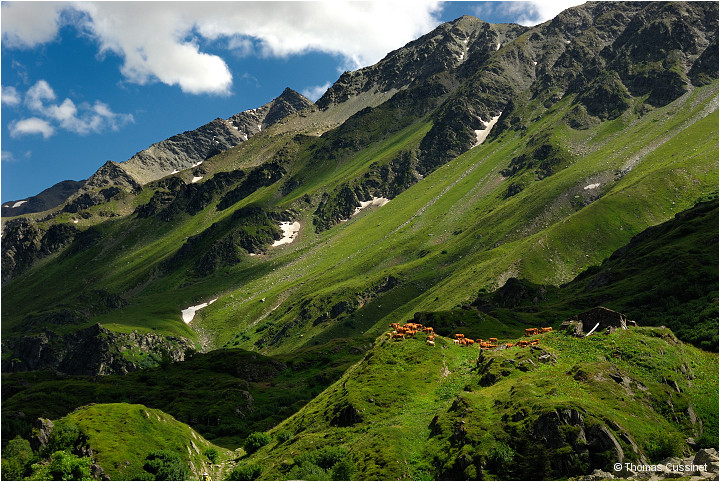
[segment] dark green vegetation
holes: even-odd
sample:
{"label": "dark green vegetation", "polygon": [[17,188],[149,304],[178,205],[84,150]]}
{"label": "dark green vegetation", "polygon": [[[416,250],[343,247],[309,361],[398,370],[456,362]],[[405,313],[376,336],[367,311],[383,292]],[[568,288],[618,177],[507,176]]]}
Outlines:
{"label": "dark green vegetation", "polygon": [[502,321],[499,325],[511,326],[514,322],[529,325],[557,325],[558,321],[600,305],[622,312],[631,319],[640,320],[643,325],[667,326],[680,338],[708,351],[718,352],[718,199],[715,195],[668,221],[643,231],[598,266],[590,267],[568,283],[560,287],[540,285],[512,278],[501,288],[492,293],[482,293],[471,303],[480,313],[470,309],[452,311],[444,315],[438,313],[416,316],[421,321],[436,327],[450,326],[446,334],[455,329],[476,329],[496,318]]}
{"label": "dark green vegetation", "polygon": [[[561,478],[579,476],[619,459],[652,461],[717,442],[718,126],[717,3],[598,2],[571,9],[537,28],[489,24],[467,16],[442,26],[371,67],[343,75],[320,101],[191,168],[142,185],[118,165],[104,165],[101,174],[118,185],[91,189],[58,210],[3,220],[3,441],[13,470],[29,475],[32,464],[22,441],[37,418],[74,419],[99,465],[113,477],[181,477],[184,463],[197,478],[201,465],[218,462],[216,475],[243,480],[262,478],[371,479]],[[556,332],[543,336],[539,349],[513,349],[482,354],[439,338],[434,349],[419,339],[391,344],[384,335],[389,323],[417,320],[447,337],[458,331],[473,337],[515,341],[527,326],[557,326],[565,319],[600,304],[627,314],[641,328],[579,339]],[[96,432],[89,420],[121,418],[129,412],[136,431],[161,434],[166,424],[170,449],[149,436],[132,455],[120,448],[133,472],[117,467],[108,444],[123,428],[111,423]],[[281,222],[301,225],[291,243],[272,246],[282,235]],[[182,321],[182,309],[206,303],[188,324]],[[193,429],[218,447],[196,441]],[[477,135],[496,121],[482,144]],[[239,449],[233,462],[222,448]],[[158,413],[143,422],[142,411]],[[55,463],[48,451],[44,466]]]}
{"label": "dark green vegetation", "polygon": [[125,402],[144,405],[162,410],[176,419],[191,426],[209,440],[233,449],[240,447],[251,432],[268,430],[295,412],[339,377],[367,349],[369,340],[352,342],[337,340],[332,343],[286,356],[268,357],[238,349],[215,350],[206,354],[197,354],[186,361],[122,375],[111,375],[102,378],[60,375],[49,371],[3,374],[2,431],[4,442],[18,435],[29,438],[34,421],[39,417],[55,419],[63,416],[77,407],[91,403]]}

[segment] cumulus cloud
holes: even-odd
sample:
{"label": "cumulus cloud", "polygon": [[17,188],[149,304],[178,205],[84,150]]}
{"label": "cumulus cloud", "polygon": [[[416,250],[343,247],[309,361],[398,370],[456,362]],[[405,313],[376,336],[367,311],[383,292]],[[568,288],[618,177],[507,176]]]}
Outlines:
{"label": "cumulus cloud", "polygon": [[3,104],[10,106],[15,106],[19,104],[21,100],[20,96],[16,88],[11,86],[2,86],[1,95],[1,100]]}
{"label": "cumulus cloud", "polygon": [[[102,52],[113,52],[123,59],[121,71],[128,81],[140,84],[156,81],[179,86],[184,92],[226,94],[232,86],[232,75],[226,63],[220,56],[201,51],[208,42],[241,56],[252,55],[280,57],[314,51],[338,55],[344,64],[357,68],[371,64],[381,59],[387,52],[400,47],[439,24],[436,15],[441,10],[441,2],[434,0],[396,0],[391,2],[129,2],[82,2],[56,5],[49,9],[45,3],[27,2],[3,2],[3,39],[11,46],[31,46],[56,38],[59,24],[69,23],[96,38]],[[43,16],[36,26],[25,20],[32,17],[32,10]],[[63,9],[74,9],[75,15],[63,15]]]}
{"label": "cumulus cloud", "polygon": [[498,14],[509,17],[511,22],[526,26],[533,26],[544,22],[553,18],[565,9],[585,3],[583,1],[563,0],[546,1],[511,1],[489,2],[482,6],[476,8],[475,14],[481,18],[491,13]]}
{"label": "cumulus cloud", "polygon": [[71,99],[67,98],[60,104],[52,103],[56,98],[56,94],[47,81],[41,79],[29,88],[25,95],[25,105],[33,112],[42,116],[25,119],[13,123],[11,127],[11,136],[17,137],[27,134],[42,134],[45,139],[55,134],[55,126],[74,133],[85,135],[93,132],[98,133],[106,129],[117,130],[126,124],[134,121],[132,114],[114,113],[107,104],[97,101],[93,104],[81,103],[78,107]]}
{"label": "cumulus cloud", "polygon": [[16,138],[24,135],[41,134],[46,139],[52,136],[55,132],[54,127],[46,120],[36,117],[33,117],[24,119],[10,123],[9,129],[10,127],[10,136]]}
{"label": "cumulus cloud", "polygon": [[330,81],[325,83],[325,84],[317,86],[313,86],[305,88],[301,92],[302,95],[314,102],[322,96],[328,89],[331,85]]}
{"label": "cumulus cloud", "polygon": [[3,2],[1,8],[0,22],[2,31],[2,39],[5,47],[24,48],[31,48],[54,40],[57,36],[60,25],[61,11],[69,6],[66,2]]}

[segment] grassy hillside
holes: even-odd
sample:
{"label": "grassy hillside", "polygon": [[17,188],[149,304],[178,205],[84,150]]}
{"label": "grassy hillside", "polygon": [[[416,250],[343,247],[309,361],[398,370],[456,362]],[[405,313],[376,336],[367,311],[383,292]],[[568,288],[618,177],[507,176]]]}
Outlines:
{"label": "grassy hillside", "polygon": [[[641,328],[578,339],[559,332],[541,335],[540,346],[487,352],[453,345],[448,338],[437,338],[435,347],[427,347],[423,336],[396,343],[379,337],[374,348],[355,366],[307,406],[271,431],[274,441],[238,463],[261,465],[263,479],[307,478],[320,479],[333,470],[332,453],[351,462],[357,479],[410,479],[414,480],[484,478],[550,479],[581,475],[595,468],[608,468],[617,458],[610,440],[615,440],[625,459],[655,462],[685,450],[685,437],[696,437],[708,446],[717,446],[717,357],[679,342],[667,328]],[[702,430],[690,411],[703,420]]]}

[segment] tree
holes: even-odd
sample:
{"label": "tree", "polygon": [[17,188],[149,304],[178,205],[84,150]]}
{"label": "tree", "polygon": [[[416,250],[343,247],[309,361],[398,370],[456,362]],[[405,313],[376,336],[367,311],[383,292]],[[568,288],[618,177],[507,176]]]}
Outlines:
{"label": "tree", "polygon": [[34,455],[29,442],[18,435],[14,439],[10,440],[2,454],[1,472],[3,480],[19,480],[25,477],[29,463],[33,460]]}

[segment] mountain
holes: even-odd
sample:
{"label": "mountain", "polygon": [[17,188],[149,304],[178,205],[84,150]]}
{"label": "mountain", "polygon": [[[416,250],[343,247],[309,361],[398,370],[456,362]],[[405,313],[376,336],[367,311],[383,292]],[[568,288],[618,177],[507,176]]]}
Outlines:
{"label": "mountain", "polygon": [[23,215],[35,212],[42,212],[57,207],[65,201],[83,185],[85,181],[80,181],[67,180],[60,182],[36,195],[23,200],[13,201],[8,202],[2,205],[2,217],[9,217]]}
{"label": "mountain", "polygon": [[262,130],[280,121],[291,114],[305,109],[313,105],[311,101],[287,87],[282,94],[270,102],[256,109],[242,112],[227,119],[217,119],[197,129],[179,134],[151,146],[135,155],[120,165],[124,170],[142,185],[177,171],[193,167],[217,154],[245,141]]}
{"label": "mountain", "polygon": [[[529,478],[579,477],[611,470],[613,460],[660,462],[668,457],[713,456],[700,450],[717,447],[717,301],[718,5],[711,2],[588,2],[534,28],[490,24],[462,16],[391,53],[376,65],[345,74],[312,106],[287,90],[283,102],[212,123],[216,129],[254,134],[209,156],[213,132],[157,143],[152,160],[105,164],[86,189],[53,211],[3,219],[3,296],[2,315],[4,435],[27,434],[29,421],[46,411],[57,419],[81,404],[122,400],[165,411],[225,448],[249,447],[238,455],[236,470],[265,478]],[[227,372],[256,364],[249,352],[273,371],[249,390],[262,416],[249,416],[234,389],[206,396],[204,385],[214,371],[223,383],[243,385]],[[621,312],[638,326],[580,338],[558,328],[599,305]],[[454,333],[515,344],[531,327],[554,327],[534,348],[484,351],[452,344]],[[423,339],[388,342],[388,325],[412,321],[435,327],[439,337],[433,348]],[[184,160],[176,166],[163,155],[174,148]],[[281,407],[275,417],[264,416],[272,406]]]}
{"label": "mountain", "polygon": [[[207,159],[247,140],[261,130],[277,123],[294,113],[311,107],[314,103],[287,87],[281,95],[261,107],[239,113],[227,119],[216,119],[196,129],[179,134],[154,144],[121,163],[108,161],[86,181],[64,181],[26,200],[10,202],[3,205],[2,217],[10,217],[46,211],[69,201],[66,211],[73,212],[106,202],[120,192],[117,188],[132,192],[140,191],[142,185],[182,170],[198,166]],[[110,192],[98,194],[101,189],[110,186],[116,187]]]}

